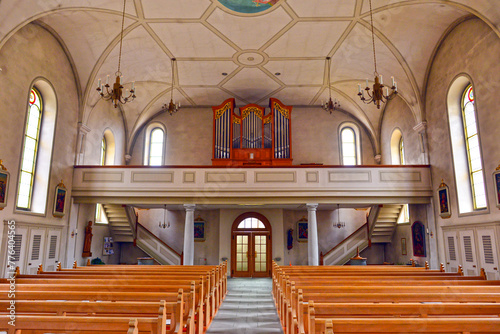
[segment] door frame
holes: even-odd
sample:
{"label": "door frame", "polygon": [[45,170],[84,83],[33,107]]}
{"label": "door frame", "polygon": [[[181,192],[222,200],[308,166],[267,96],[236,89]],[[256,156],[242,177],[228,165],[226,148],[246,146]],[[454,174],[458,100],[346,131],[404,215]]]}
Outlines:
{"label": "door frame", "polygon": [[[262,214],[255,212],[247,212],[238,216],[233,222],[231,230],[231,277],[271,277],[271,269],[272,247],[272,228],[267,218]],[[262,274],[252,275],[253,270],[249,270],[249,276],[235,276],[236,268],[236,240],[235,236],[238,234],[249,235],[249,248],[253,243],[253,235],[262,235],[264,234],[268,236],[268,242],[266,245],[266,261],[267,275],[263,276]],[[238,225],[247,218],[255,218],[260,220],[264,224],[265,228],[245,229],[238,229]],[[249,261],[249,269],[251,264]]]}

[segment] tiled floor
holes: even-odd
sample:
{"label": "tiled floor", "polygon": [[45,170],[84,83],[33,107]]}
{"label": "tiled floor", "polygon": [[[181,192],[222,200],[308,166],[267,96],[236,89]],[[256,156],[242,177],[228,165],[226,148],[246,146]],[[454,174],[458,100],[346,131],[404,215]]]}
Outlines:
{"label": "tiled floor", "polygon": [[206,333],[209,334],[230,333],[237,334],[258,334],[283,333],[271,293],[272,283],[271,278],[228,278],[228,293]]}

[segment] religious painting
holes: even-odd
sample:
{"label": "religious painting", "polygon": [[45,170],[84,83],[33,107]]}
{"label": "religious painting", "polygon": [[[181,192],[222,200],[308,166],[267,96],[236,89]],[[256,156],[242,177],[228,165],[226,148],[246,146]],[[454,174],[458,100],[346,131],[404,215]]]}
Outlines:
{"label": "religious painting", "polygon": [[493,174],[495,187],[495,191],[496,207],[500,209],[500,164],[496,169],[496,170]]}
{"label": "religious painting", "polygon": [[422,222],[417,221],[412,224],[412,233],[413,251],[413,255],[419,257],[426,257],[425,231],[425,227]]}
{"label": "religious painting", "polygon": [[194,222],[194,241],[204,241],[205,239],[205,221],[200,218],[197,218]]}
{"label": "religious painting", "polygon": [[3,210],[4,206],[5,208],[7,204],[8,191],[9,179],[9,172],[0,168],[0,210]]}
{"label": "religious painting", "polygon": [[407,255],[407,249],[406,238],[401,238],[401,251],[402,255]]}
{"label": "religious painting", "polygon": [[225,7],[236,12],[247,14],[253,14],[262,12],[272,8],[276,4],[281,0],[219,0],[219,3]]}
{"label": "religious painting", "polygon": [[53,212],[53,216],[56,217],[62,217],[64,216],[66,200],[66,195],[67,191],[61,179],[61,181],[56,188],[55,195]]}
{"label": "religious painting", "polygon": [[438,192],[439,208],[440,215],[443,219],[450,218],[451,216],[451,212],[449,200],[449,189],[447,185],[442,181],[437,192]]}
{"label": "religious painting", "polygon": [[306,218],[304,217],[298,221],[297,222],[297,229],[296,227],[297,233],[297,241],[302,242],[307,242],[308,238],[308,222]]}

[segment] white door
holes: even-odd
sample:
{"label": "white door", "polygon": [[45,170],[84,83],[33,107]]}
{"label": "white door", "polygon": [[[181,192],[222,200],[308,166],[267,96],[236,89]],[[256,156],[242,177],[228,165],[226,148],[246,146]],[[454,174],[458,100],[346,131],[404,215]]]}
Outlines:
{"label": "white door", "polygon": [[464,275],[469,276],[476,276],[480,274],[477,267],[477,263],[475,243],[474,235],[473,230],[467,230],[465,231],[459,231],[460,238],[461,244],[462,264],[464,272]]}
{"label": "white door", "polygon": [[30,228],[29,232],[30,238],[29,248],[27,260],[26,273],[32,275],[37,273],[38,266],[43,263],[43,258],[46,236],[46,229],[36,228]]}
{"label": "white door", "polygon": [[8,237],[7,254],[10,256],[6,256],[7,261],[6,266],[6,277],[10,275],[13,271],[14,272],[16,267],[19,267],[22,275],[24,272],[24,268],[26,257],[27,244],[28,234],[28,228],[26,227],[16,226],[14,231],[13,239],[12,243]]}
{"label": "white door", "polygon": [[455,231],[445,231],[444,234],[445,243],[446,261],[446,272],[457,272],[460,261],[458,249],[458,245],[457,232]]}
{"label": "white door", "polygon": [[55,271],[59,260],[60,241],[61,235],[61,230],[57,229],[49,229],[47,236],[47,247],[45,253],[45,259],[43,265],[44,271]]}
{"label": "white door", "polygon": [[488,280],[496,280],[500,279],[500,276],[498,268],[498,263],[497,244],[495,236],[495,231],[492,227],[491,229],[478,229],[477,232],[479,246],[481,267],[484,268]]}

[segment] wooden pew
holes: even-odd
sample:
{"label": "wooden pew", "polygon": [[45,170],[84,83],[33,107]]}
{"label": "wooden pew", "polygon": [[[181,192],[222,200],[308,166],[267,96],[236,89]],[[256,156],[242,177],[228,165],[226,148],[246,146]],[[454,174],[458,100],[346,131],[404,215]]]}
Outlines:
{"label": "wooden pew", "polygon": [[147,333],[156,334],[163,334],[168,333],[164,327],[162,331],[159,331],[158,320],[153,318],[135,318],[131,319],[124,317],[78,317],[56,316],[33,316],[16,315],[15,327],[8,324],[9,319],[5,316],[0,316],[0,331],[7,331],[8,334],[41,333],[50,332],[76,333],[97,334],[101,333],[112,334],[122,334],[126,333],[131,334]]}
{"label": "wooden pew", "polygon": [[[159,303],[153,302],[100,302],[64,301],[58,302],[54,301],[30,300],[16,300],[15,309],[16,315],[61,316],[122,317],[129,318],[135,317],[146,318],[157,318],[157,328],[156,332],[163,333],[165,328],[166,333],[183,333],[183,321],[181,315],[183,312],[183,304],[180,298],[176,303],[172,302],[168,303],[163,300]],[[5,313],[10,304],[9,301],[0,301],[0,316]],[[189,334],[190,329],[186,330]]]}
{"label": "wooden pew", "polygon": [[449,318],[363,318],[365,319],[353,318],[335,319],[321,320],[313,322],[314,331],[305,333],[320,333],[331,334],[354,333],[448,333],[476,334],[493,333],[499,333],[500,323],[500,318],[463,318],[451,317]]}
{"label": "wooden pew", "polygon": [[[194,310],[194,291],[184,293],[181,288],[177,293],[167,292],[127,292],[105,291],[67,291],[63,292],[53,291],[16,291],[15,296],[16,300],[60,301],[87,301],[91,302],[102,301],[108,301],[112,302],[123,301],[139,302],[143,301],[156,302],[163,300],[167,302],[175,302],[182,301],[184,314],[182,316],[182,321],[190,330],[189,334],[194,334],[202,331],[201,326],[195,327]],[[5,301],[10,301],[7,297],[6,293],[0,293],[0,300]]]}

